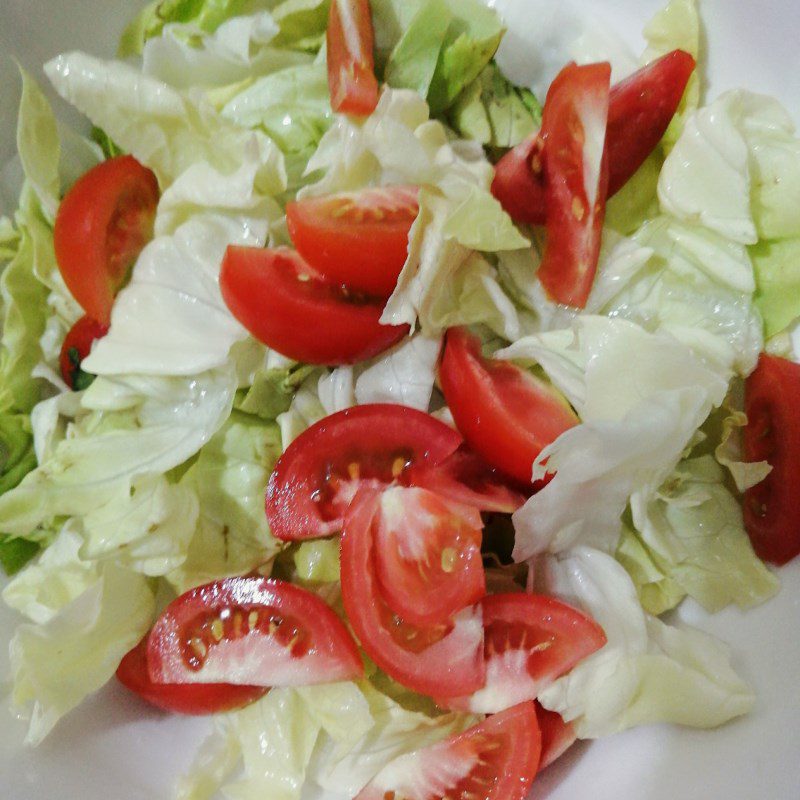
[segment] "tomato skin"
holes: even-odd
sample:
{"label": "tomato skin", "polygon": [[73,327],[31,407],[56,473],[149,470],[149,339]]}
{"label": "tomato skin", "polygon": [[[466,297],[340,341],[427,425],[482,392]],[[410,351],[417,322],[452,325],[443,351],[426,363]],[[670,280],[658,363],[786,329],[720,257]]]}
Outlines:
{"label": "tomato skin", "polygon": [[406,485],[426,488],[453,502],[473,507],[481,511],[499,513],[512,513],[522,506],[530,494],[531,487],[520,487],[489,464],[466,445],[462,445],[450,457],[435,465],[423,465],[412,467],[405,473],[403,481]]}
{"label": "tomato skin", "polygon": [[400,273],[407,257],[409,231],[418,214],[418,188],[411,186],[388,186],[318,198],[309,198],[287,204],[286,211],[288,229],[293,243],[302,257],[328,280],[372,296],[388,298],[394,290]]}
{"label": "tomato skin", "polygon": [[[486,596],[482,602],[484,629],[484,646],[486,666],[486,684],[475,695],[454,697],[438,702],[446,708],[477,713],[496,713],[524,701],[533,700],[554,681],[607,643],[605,633],[596,622],[581,612],[551,597],[518,592]],[[520,657],[509,660],[503,655],[510,652],[518,653]]]}
{"label": "tomato skin", "polygon": [[147,658],[150,679],[156,683],[204,684],[219,683],[252,686],[297,686],[356,679],[363,675],[363,666],[355,643],[342,622],[324,601],[310,592],[287,582],[254,576],[219,580],[189,591],[172,602],[157,620],[148,637]]}
{"label": "tomato skin", "polygon": [[411,626],[391,612],[381,594],[376,574],[374,524],[380,501],[381,490],[368,487],[360,489],[349,508],[341,541],[341,579],[343,604],[353,632],[370,658],[393,679],[416,692],[433,696],[452,692],[454,687],[472,687],[455,691],[467,693],[477,690],[483,683],[485,675],[482,654],[482,627],[480,606],[466,608],[453,618],[449,624],[426,627]]}
{"label": "tomato skin", "polygon": [[[689,79],[696,66],[694,58],[684,51],[675,50],[648,65],[611,88],[606,142],[609,158],[609,174],[608,197],[612,196],[624,186],[660,142],[677,110]],[[544,164],[546,150],[541,134],[537,133],[510,151],[498,162],[492,187],[493,194],[516,222],[534,225],[544,225],[547,217],[546,182]]]}
{"label": "tomato skin", "polygon": [[369,0],[331,0],[327,36],[328,77],[332,108],[335,112],[365,116],[371,114],[377,106],[379,97],[379,87],[374,71],[374,37]]}
{"label": "tomato skin", "polygon": [[543,448],[552,443],[561,433],[578,423],[578,419],[564,399],[553,389],[509,362],[484,358],[481,353],[480,340],[462,327],[448,330],[439,376],[445,397],[457,426],[470,446],[489,463],[522,484],[531,484],[533,463]]}
{"label": "tomato skin", "polygon": [[766,460],[772,467],[770,474],[760,483],[745,492],[743,508],[745,526],[757,555],[764,560],[780,565],[785,564],[800,553],[800,507],[796,485],[800,471],[800,419],[795,408],[800,394],[800,365],[776,356],[761,354],[757,368],[745,382],[745,412],[749,421],[743,432],[744,458],[749,462]]}
{"label": "tomato skin", "polygon": [[[377,485],[388,485],[406,469],[416,464],[437,464],[455,451],[463,441],[458,433],[434,417],[412,408],[389,404],[368,404],[347,409],[327,417],[309,428],[293,441],[279,459],[269,479],[265,503],[267,518],[273,535],[286,542],[328,536],[341,530],[345,513],[362,480],[372,481]],[[358,471],[359,477],[354,481],[349,475]]]}
{"label": "tomato skin", "polygon": [[551,85],[544,107],[541,134],[547,146],[546,162],[547,242],[537,275],[552,301],[584,309],[590,293],[598,264],[608,185],[608,152],[605,146],[611,69],[608,63],[581,66],[571,64],[564,68]]}
{"label": "tomato skin", "polygon": [[256,686],[239,686],[228,684],[166,684],[154,683],[149,677],[147,661],[147,640],[146,638],[123,658],[115,675],[120,683],[150,704],[165,711],[189,715],[203,715],[235,710],[241,708],[262,697],[268,688]]}
{"label": "tomato skin", "polygon": [[294,251],[287,248],[267,249],[230,246],[221,266],[220,283],[223,299],[234,317],[258,340],[289,358],[306,363],[325,365],[353,364],[376,356],[401,340],[409,331],[408,326],[386,326],[379,324],[384,303],[367,298],[355,298],[343,287],[327,283]]}
{"label": "tomato skin", "polygon": [[683,50],[675,50],[649,64],[613,87],[610,95],[607,137],[609,168],[608,197],[612,196],[624,186],[659,144],[678,108],[689,80],[696,67],[695,59]]}
{"label": "tomato skin", "polygon": [[541,753],[539,768],[540,772],[555,761],[569,749],[576,740],[576,733],[573,725],[564,721],[560,714],[546,709],[537,701],[535,701],[536,713],[542,740]]}
{"label": "tomato skin", "polygon": [[57,263],[68,289],[87,314],[103,325],[108,325],[115,295],[126,281],[131,268],[142,249],[152,237],[154,219],[159,197],[159,188],[155,175],[130,155],[110,159],[92,168],[77,181],[64,198],[57,213],[54,230],[54,246]]}
{"label": "tomato skin", "polygon": [[406,622],[422,626],[446,623],[462,609],[480,600],[486,593],[486,589],[481,549],[481,533],[483,525],[480,514],[475,508],[457,505],[423,488],[389,487],[382,492],[374,530],[375,542],[375,563],[380,591],[388,607]]}
{"label": "tomato skin", "polygon": [[88,316],[84,316],[77,321],[67,334],[61,348],[59,360],[61,375],[68,387],[73,390],[85,389],[94,378],[81,370],[81,363],[90,353],[94,341],[103,338],[108,332],[109,328]]}
{"label": "tomato skin", "polygon": [[427,747],[399,757],[386,766],[357,796],[355,800],[386,800],[390,798],[412,798],[416,800],[440,800],[445,797],[487,800],[526,800],[537,772],[541,749],[541,736],[533,703],[525,703],[490,717],[460,734]]}

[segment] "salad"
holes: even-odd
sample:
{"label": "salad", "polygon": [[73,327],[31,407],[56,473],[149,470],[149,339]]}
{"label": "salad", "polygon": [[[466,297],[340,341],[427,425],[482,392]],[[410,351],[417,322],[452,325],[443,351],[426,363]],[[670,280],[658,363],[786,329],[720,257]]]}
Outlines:
{"label": "salad", "polygon": [[694,0],[674,0],[648,25],[642,62],[543,46],[531,69],[503,55],[503,18],[478,0],[319,0],[180,2],[159,0],[130,22],[114,61],[68,52],[44,66],[49,82],[94,125],[90,139],[59,123],[35,78],[23,71],[18,133],[19,209],[0,221],[2,332],[0,364],[0,561],[10,577],[2,599],[24,617],[10,642],[14,710],[29,720],[27,743],[37,745],[86,698],[112,679],[166,712],[212,716],[213,733],[176,791],[180,798],[232,797],[469,798],[524,800],[539,773],[574,744],[653,721],[712,728],[751,711],[755,698],[722,642],[662,618],[689,596],[709,611],[762,604],[779,590],[777,566],[800,552],[800,522],[791,484],[800,462],[792,399],[800,389],[788,332],[800,314],[797,270],[799,145],[789,115],[772,99],[740,90],[701,104],[699,20]]}

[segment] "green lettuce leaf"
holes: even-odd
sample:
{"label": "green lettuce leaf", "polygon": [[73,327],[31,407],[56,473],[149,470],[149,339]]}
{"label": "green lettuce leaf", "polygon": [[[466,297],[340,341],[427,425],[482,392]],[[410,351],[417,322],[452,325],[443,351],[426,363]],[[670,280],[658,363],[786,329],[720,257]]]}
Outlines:
{"label": "green lettuce leaf", "polygon": [[36,465],[36,457],[34,449],[29,417],[25,415],[4,413],[0,415],[0,495],[16,487],[21,481]]}
{"label": "green lettuce leaf", "polygon": [[755,302],[763,318],[766,337],[772,337],[789,327],[800,315],[800,238],[773,241],[762,241],[749,249],[755,271],[757,287]]}
{"label": "green lettuce leaf", "polygon": [[237,409],[248,414],[255,415],[265,420],[274,420],[281,414],[289,410],[293,398],[298,389],[316,368],[308,365],[296,365],[291,367],[259,369],[254,376],[251,385],[235,404]]}
{"label": "green lettuce leaf", "polygon": [[[640,583],[633,574],[644,607],[650,613],[658,615],[672,608],[686,595],[690,595],[710,612],[717,612],[731,603],[747,609],[764,602],[777,592],[780,584],[754,553],[744,528],[740,503],[725,486],[723,470],[710,455],[681,462],[654,500],[649,500],[635,496],[631,499],[635,531],[630,534],[638,538],[648,558],[646,563],[659,574],[649,574],[646,583]],[[659,585],[666,581],[672,589],[666,593]]]}
{"label": "green lettuce leaf", "polygon": [[0,565],[7,576],[14,576],[40,552],[40,544],[23,539],[7,537],[0,535]]}
{"label": "green lettuce leaf", "polygon": [[338,539],[323,539],[301,543],[293,555],[293,559],[297,578],[304,582],[338,582],[340,574],[339,555],[339,544]]}
{"label": "green lettuce leaf", "polygon": [[325,40],[329,14],[330,0],[285,0],[272,8],[272,15],[281,30],[275,40],[276,45],[315,52],[320,49]]}

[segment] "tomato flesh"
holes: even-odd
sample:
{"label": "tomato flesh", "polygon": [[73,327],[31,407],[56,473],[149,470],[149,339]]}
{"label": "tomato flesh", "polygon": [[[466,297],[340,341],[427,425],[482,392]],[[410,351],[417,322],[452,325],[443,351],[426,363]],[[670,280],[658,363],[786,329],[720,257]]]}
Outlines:
{"label": "tomato flesh", "polygon": [[744,499],[744,522],[755,551],[763,559],[782,566],[800,553],[800,506],[797,501],[796,481],[800,475],[800,422],[796,409],[797,400],[800,396],[800,365],[776,356],[762,354],[756,369],[747,380],[745,386],[745,412],[749,421],[743,432],[744,459],[749,462],[766,461],[772,466],[772,471],[763,481],[746,491]]}
{"label": "tomato flesh", "polygon": [[384,302],[350,292],[344,287],[328,283],[295,252],[287,248],[267,249],[230,246],[221,266],[220,283],[223,298],[234,317],[258,340],[287,357],[300,362],[324,365],[352,364],[374,357],[398,342],[409,332],[408,326],[384,326],[380,322]]}
{"label": "tomato flesh", "polygon": [[402,477],[404,473],[416,465],[436,465],[454,452],[463,441],[458,433],[432,416],[408,407],[389,404],[369,404],[351,408],[327,417],[309,428],[290,444],[278,461],[269,479],[266,495],[266,513],[272,533],[281,540],[290,541],[328,536],[341,530],[345,513],[356,492],[364,483],[383,487]]}
{"label": "tomato flesh", "polygon": [[431,625],[447,621],[463,608],[480,600],[486,592],[481,550],[482,519],[479,512],[473,508],[454,504],[425,489],[417,488],[391,487],[382,492],[379,511],[375,525],[375,560],[381,593],[390,609],[406,622],[416,625]]}
{"label": "tomato flesh", "polygon": [[[662,139],[679,105],[696,63],[692,56],[682,50],[675,50],[643,68],[612,88],[610,94],[606,143],[609,165],[608,197],[612,196],[627,183]],[[497,164],[492,189],[493,194],[516,222],[543,226],[547,219],[546,181],[544,163],[546,150],[542,136],[537,133],[506,154]]]}
{"label": "tomato flesh", "polygon": [[379,97],[379,87],[374,71],[374,58],[373,53],[374,37],[369,0],[331,0],[327,37],[327,53],[328,77],[332,107],[335,112],[357,115],[369,115],[376,109]]}
{"label": "tomato flesh", "polygon": [[418,214],[418,188],[410,186],[389,186],[318,198],[309,198],[290,203],[286,207],[287,224],[292,241],[302,257],[328,280],[377,297],[388,297],[394,291],[399,274],[406,261],[409,231]]}
{"label": "tomato flesh", "polygon": [[608,185],[608,160],[605,145],[609,100],[610,64],[602,63],[583,66],[569,65],[558,75],[551,86],[544,106],[541,133],[547,147],[546,160],[547,243],[537,275],[552,301],[584,309],[589,296],[598,264]]}
{"label": "tomato flesh", "polygon": [[54,248],[59,269],[70,292],[88,315],[104,325],[108,326],[115,295],[127,280],[131,269],[143,247],[152,237],[156,208],[159,198],[159,189],[155,175],[130,155],[110,159],[92,168],[77,181],[64,198],[59,208],[54,227]]}
{"label": "tomato flesh", "polygon": [[90,385],[94,377],[82,370],[81,363],[90,354],[92,346],[95,341],[104,337],[108,332],[108,327],[85,315],[76,322],[67,334],[61,348],[59,361],[62,378],[70,389],[78,391],[85,389]]}
{"label": "tomato flesh", "polygon": [[552,388],[511,363],[482,357],[480,340],[461,327],[448,330],[440,372],[440,380],[445,397],[457,426],[470,446],[489,463],[522,484],[530,484],[534,462],[544,447],[550,444],[563,432],[578,423],[578,419],[566,401]]}
{"label": "tomato flesh", "polygon": [[454,687],[471,687],[455,691],[467,693],[475,691],[484,683],[484,667],[482,653],[483,636],[480,605],[464,609],[447,622],[424,627],[411,625],[391,611],[381,593],[376,571],[376,548],[374,525],[380,506],[381,490],[366,487],[361,489],[348,510],[341,542],[341,579],[343,604],[353,631],[370,658],[392,678],[413,691],[433,696],[452,692]]}
{"label": "tomato flesh", "polygon": [[581,661],[605,645],[606,637],[601,627],[581,612],[553,598],[521,592],[486,596],[482,602],[484,625],[484,656],[486,664],[486,683],[480,690],[471,696],[454,697],[440,702],[448,708],[476,713],[495,713],[521,702],[534,699],[557,678],[569,671]]}
{"label": "tomato flesh", "polygon": [[537,718],[541,734],[541,755],[539,767],[539,771],[543,770],[567,751],[577,739],[573,724],[564,721],[560,714],[546,709],[537,701],[535,702]]}
{"label": "tomato flesh", "polygon": [[147,657],[150,679],[156,683],[203,684],[218,683],[253,686],[296,686],[361,678],[363,669],[357,648],[341,620],[319,597],[292,584],[258,577],[224,579],[189,591],[171,603],[156,622],[148,638]]}
{"label": "tomato flesh", "polygon": [[462,446],[449,457],[435,466],[424,465],[410,468],[403,479],[409,485],[424,487],[451,501],[487,512],[512,513],[522,506],[530,493],[530,487],[520,488],[466,446]]}
{"label": "tomato flesh", "polygon": [[242,707],[262,697],[268,688],[257,686],[240,686],[229,684],[172,684],[154,683],[149,676],[147,660],[147,639],[145,639],[124,657],[115,675],[120,683],[150,704],[163,710],[176,713],[191,715],[203,715],[234,710]]}
{"label": "tomato flesh", "polygon": [[533,703],[523,703],[502,713],[494,715],[463,733],[422,749],[400,756],[382,769],[357,796],[355,800],[441,800],[446,797],[456,800],[523,800],[527,797],[538,769],[541,747],[541,737]]}

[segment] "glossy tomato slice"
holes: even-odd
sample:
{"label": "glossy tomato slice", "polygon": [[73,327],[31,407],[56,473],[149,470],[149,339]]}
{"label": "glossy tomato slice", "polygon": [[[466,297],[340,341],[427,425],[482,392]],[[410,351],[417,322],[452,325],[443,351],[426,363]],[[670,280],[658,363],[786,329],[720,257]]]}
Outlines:
{"label": "glossy tomato slice", "polygon": [[599,257],[608,185],[608,162],[605,144],[609,102],[610,66],[607,62],[583,66],[569,65],[557,76],[549,90],[543,112],[541,134],[547,146],[546,161],[547,242],[537,276],[550,297],[556,302],[580,308],[585,307],[594,279]]}
{"label": "glossy tomato slice", "polygon": [[578,419],[566,401],[551,387],[511,363],[482,357],[480,340],[461,327],[448,330],[440,372],[440,380],[445,397],[457,426],[470,446],[488,462],[519,482],[530,484],[534,462],[543,448],[552,443],[561,433],[578,423]]}
{"label": "glossy tomato slice", "polygon": [[606,643],[605,634],[599,625],[581,612],[553,598],[521,592],[488,596],[482,601],[484,625],[484,656],[486,664],[486,681],[484,686],[470,697],[460,696],[441,702],[445,707],[477,713],[495,713],[524,701],[535,699],[540,692]]}
{"label": "glossy tomato slice", "polygon": [[383,768],[357,796],[355,800],[441,800],[448,798],[459,800],[525,800],[537,773],[540,758],[541,738],[533,703],[524,703],[502,713],[492,716],[461,734],[422,749],[400,756]]}
{"label": "glossy tomato slice", "polygon": [[[361,488],[348,511],[341,542],[341,578],[343,603],[352,629],[370,658],[392,678],[413,691],[434,696],[454,692],[471,693],[483,685],[485,671],[482,654],[483,633],[480,606],[468,607],[457,614],[449,622],[427,627],[411,625],[390,610],[382,595],[376,573],[376,548],[374,525],[379,510],[381,490],[369,487]],[[466,690],[452,687],[472,687]]]}
{"label": "glossy tomato slice", "polygon": [[78,391],[87,388],[95,377],[83,371],[81,367],[82,362],[90,353],[94,341],[102,338],[108,333],[108,327],[85,315],[76,322],[67,334],[61,348],[59,361],[61,374],[63,379],[69,388]]}
{"label": "glossy tomato slice", "polygon": [[327,417],[309,428],[292,442],[278,461],[269,479],[266,495],[266,512],[272,534],[285,541],[323,537],[341,531],[346,509],[362,484],[385,486],[402,477],[405,471],[417,465],[435,465],[453,453],[463,441],[458,433],[432,416],[408,407],[389,404],[370,404],[351,408]]}
{"label": "glossy tomato slice", "polygon": [[416,625],[431,625],[449,621],[457,612],[481,599],[486,593],[481,547],[481,532],[483,525],[479,510],[455,504],[426,489],[395,486],[382,491],[374,529],[375,545],[375,562],[381,594],[391,610],[406,622]]}
{"label": "glossy tomato slice", "polygon": [[536,700],[535,704],[537,718],[541,735],[541,755],[539,767],[539,771],[543,770],[567,751],[577,739],[573,724],[564,721],[560,714],[546,709]]}
{"label": "glossy tomato slice", "polygon": [[190,715],[202,715],[223,712],[238,709],[258,699],[268,691],[267,687],[253,686],[240,686],[228,684],[171,684],[155,683],[150,679],[147,661],[147,639],[145,639],[124,657],[116,673],[117,679],[127,688],[152,705],[166,711]]}
{"label": "glossy tomato slice", "polygon": [[378,102],[379,87],[374,71],[374,58],[373,53],[374,37],[369,0],[331,0],[327,36],[327,51],[328,77],[332,107],[335,112],[358,115],[370,115],[375,109]]}
{"label": "glossy tomato slice", "polygon": [[373,296],[388,297],[394,291],[398,276],[406,260],[409,231],[418,214],[418,188],[409,186],[389,186],[366,189],[356,192],[301,200],[288,204],[286,209],[287,223],[291,239],[301,256],[327,279]]}
{"label": "glossy tomato slice", "polygon": [[[612,196],[629,180],[660,142],[676,111],[696,64],[691,55],[680,50],[675,50],[641,69],[611,89],[606,140],[609,164],[608,197]],[[543,225],[547,218],[546,182],[544,164],[546,150],[542,136],[537,133],[506,154],[497,164],[492,192],[516,222]]]}
{"label": "glossy tomato slice", "polygon": [[326,365],[352,364],[376,356],[396,343],[410,332],[408,326],[386,326],[379,324],[384,302],[349,292],[346,288],[326,282],[294,251],[286,248],[268,249],[232,246],[228,249],[221,268],[220,285],[223,297],[231,313],[256,339],[289,358],[306,363]]}
{"label": "glossy tomato slice", "polygon": [[289,583],[257,577],[244,577],[220,580],[192,590],[173,601],[159,617],[148,638],[147,656],[150,678],[155,683],[224,683],[253,686],[297,686],[355,679],[362,675],[363,669],[357,648],[341,620],[318,596]]}
{"label": "glossy tomato slice", "polygon": [[745,409],[748,419],[743,438],[745,460],[750,462],[766,460],[772,467],[772,471],[762,482],[746,491],[744,501],[744,519],[746,528],[756,553],[763,559],[778,564],[785,564],[800,553],[800,504],[798,500],[797,482],[800,475],[800,417],[797,412],[797,404],[800,397],[800,365],[779,357],[762,354],[756,369],[747,380],[745,386]]}
{"label": "glossy tomato slice", "polygon": [[675,50],[644,67],[612,88],[609,105],[607,140],[609,167],[608,195],[612,196],[627,183],[661,141],[680,103],[689,80],[696,66],[695,58],[681,50]]}
{"label": "glossy tomato slice", "polygon": [[481,511],[500,513],[512,513],[523,505],[530,493],[530,486],[522,489],[464,444],[457,451],[436,466],[423,464],[410,468],[405,474],[403,480],[409,485],[425,487],[443,497],[460,504],[470,506]]}
{"label": "glossy tomato slice", "polygon": [[115,295],[127,280],[130,270],[144,246],[152,237],[154,219],[159,196],[159,189],[155,175],[132,157],[125,155],[108,160],[91,169],[76,182],[61,203],[55,222],[54,235],[55,254],[60,271],[70,292],[87,314],[102,324],[108,325]]}

